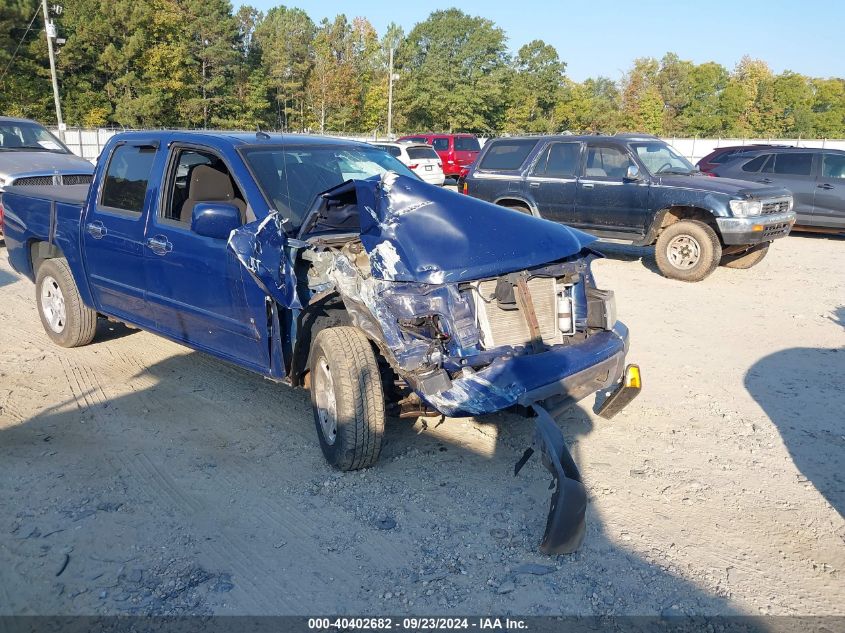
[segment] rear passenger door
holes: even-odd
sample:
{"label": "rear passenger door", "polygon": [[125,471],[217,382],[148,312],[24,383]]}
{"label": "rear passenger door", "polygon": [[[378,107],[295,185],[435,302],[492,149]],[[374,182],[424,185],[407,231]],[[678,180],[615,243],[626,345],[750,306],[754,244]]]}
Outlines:
{"label": "rear passenger door", "polygon": [[580,161],[582,143],[578,142],[553,142],[542,149],[537,160],[526,178],[527,187],[543,218],[567,224],[575,223],[575,205],[577,185],[577,174]]}
{"label": "rear passenger door", "polygon": [[813,211],[814,199],[816,191],[816,179],[817,167],[814,167],[814,152],[790,152],[773,153],[763,166],[759,175],[756,180],[761,183],[774,185],[786,188],[792,192],[798,225],[809,221]]}
{"label": "rear passenger door", "polygon": [[578,182],[574,217],[576,226],[610,237],[616,234],[644,235],[648,214],[648,201],[649,185],[647,179],[632,181],[625,178],[629,166],[638,166],[642,175],[646,174],[623,145],[595,143],[588,143],[584,153],[581,175]]}
{"label": "rear passenger door", "polygon": [[820,176],[816,186],[814,207],[811,220],[814,226],[837,228],[845,228],[845,154],[823,153],[820,160],[821,164]]}
{"label": "rear passenger door", "polygon": [[155,197],[148,187],[151,173],[158,154],[158,141],[117,143],[107,158],[105,170],[100,174],[101,184],[99,191],[92,191],[83,225],[81,229],[85,264],[96,307],[104,313],[145,327],[154,327],[155,320],[146,297],[146,282],[143,265],[145,253],[144,238],[146,217]]}
{"label": "rear passenger door", "polygon": [[191,217],[194,206],[202,202],[234,205],[242,211],[242,222],[246,208],[241,189],[234,180],[226,163],[219,154],[206,147],[175,144],[171,146],[159,201],[148,227],[145,245],[145,264],[149,301],[155,314],[157,329],[167,336],[226,359],[250,366],[259,371],[266,371],[268,364],[263,336],[267,323],[256,324],[249,310],[245,293],[245,284],[255,284],[228,246],[227,240],[198,235],[191,230]]}

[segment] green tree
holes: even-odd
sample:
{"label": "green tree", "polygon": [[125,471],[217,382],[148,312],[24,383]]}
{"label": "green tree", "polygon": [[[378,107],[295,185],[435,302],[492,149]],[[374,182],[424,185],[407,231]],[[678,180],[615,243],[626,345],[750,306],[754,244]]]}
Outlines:
{"label": "green tree", "polygon": [[43,20],[38,13],[39,3],[34,0],[1,0],[0,5],[0,110],[3,114],[35,118],[46,122],[56,122],[52,104],[52,95],[48,69],[46,65],[46,45],[43,33]]}
{"label": "green tree", "polygon": [[434,12],[424,21],[415,26],[399,49],[400,78],[397,85],[397,102],[408,129],[490,132],[499,129],[504,113],[504,87],[507,57],[504,32],[488,19],[469,16],[456,8]]}
{"label": "green tree", "polygon": [[813,133],[817,138],[845,138],[845,79],[818,79],[812,81],[814,96],[812,105]]}
{"label": "green tree", "polygon": [[256,44],[260,51],[261,66],[268,77],[270,89],[274,97],[275,127],[285,130],[302,130],[305,126],[304,114],[306,85],[314,65],[313,54],[313,43],[317,29],[310,17],[300,9],[281,6],[269,10],[263,21],[256,26],[254,36]]}
{"label": "green tree", "polygon": [[564,81],[565,63],[561,62],[556,49],[541,40],[535,40],[520,48],[511,65],[512,73],[508,94],[509,105],[505,115],[505,132],[553,132],[556,127],[555,109]]}
{"label": "green tree", "polygon": [[664,103],[657,85],[660,66],[657,60],[653,58],[638,58],[623,79],[621,94],[622,98],[623,120],[628,129],[658,134],[663,132]]}

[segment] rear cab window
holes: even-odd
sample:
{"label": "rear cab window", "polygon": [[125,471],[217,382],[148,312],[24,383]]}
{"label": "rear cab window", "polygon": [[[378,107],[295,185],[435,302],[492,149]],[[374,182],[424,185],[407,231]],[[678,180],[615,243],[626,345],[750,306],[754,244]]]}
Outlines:
{"label": "rear cab window", "polygon": [[135,215],[140,215],[143,210],[150,174],[156,154],[157,148],[150,146],[119,145],[112,152],[107,169],[100,200],[100,206]]}
{"label": "rear cab window", "polygon": [[539,139],[508,139],[491,141],[478,166],[479,171],[514,171],[519,170],[538,143]]}

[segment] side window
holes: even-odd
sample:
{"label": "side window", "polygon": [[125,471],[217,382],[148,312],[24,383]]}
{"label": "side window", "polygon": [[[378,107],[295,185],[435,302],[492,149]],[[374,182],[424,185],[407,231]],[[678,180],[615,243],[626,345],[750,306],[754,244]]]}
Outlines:
{"label": "side window", "polygon": [[543,154],[534,171],[535,175],[553,178],[574,177],[577,171],[580,147],[580,143],[552,143],[547,150]]}
{"label": "side window", "polygon": [[156,153],[156,148],[121,145],[114,150],[110,158],[103,186],[100,203],[103,206],[139,215],[142,211],[150,173]]}
{"label": "side window", "polygon": [[516,139],[510,140],[491,141],[478,167],[480,170],[501,171],[517,170],[521,167],[525,160],[538,143],[538,139]]}
{"label": "side window", "polygon": [[236,206],[240,210],[242,218],[246,207],[243,197],[233,180],[224,162],[217,156],[209,152],[185,148],[177,149],[177,159],[171,163],[166,203],[161,209],[161,218],[190,226],[193,209],[199,202],[220,202]]}
{"label": "side window", "polygon": [[601,146],[588,147],[586,164],[584,174],[588,178],[605,178],[622,180],[626,175],[628,167],[634,164],[628,153],[621,149],[615,147]]}
{"label": "side window", "polygon": [[401,155],[401,150],[399,147],[393,146],[386,146],[385,148],[392,156],[396,157],[400,157]]}
{"label": "side window", "polygon": [[792,175],[808,176],[812,174],[812,162],[813,154],[808,152],[806,153],[789,152],[783,153],[775,154],[773,173],[777,174]]}
{"label": "side window", "polygon": [[822,175],[824,178],[845,179],[845,155],[831,154],[823,154]]}
{"label": "side window", "polygon": [[440,151],[448,151],[449,147],[449,142],[448,138],[435,138],[432,143],[435,150]]}
{"label": "side window", "polygon": [[746,163],[742,166],[742,170],[746,172],[759,172],[763,166],[766,161],[771,155],[767,154],[763,154]]}

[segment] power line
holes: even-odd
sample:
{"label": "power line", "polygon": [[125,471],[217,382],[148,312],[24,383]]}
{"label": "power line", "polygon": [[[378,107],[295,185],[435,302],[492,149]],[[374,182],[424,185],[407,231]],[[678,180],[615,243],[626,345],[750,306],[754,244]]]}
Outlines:
{"label": "power line", "polygon": [[3,73],[0,77],[0,83],[2,83],[11,66],[15,60],[19,49],[25,38],[28,34],[31,29],[36,17],[41,9],[37,8],[33,15],[25,32],[18,43],[14,51],[10,60],[5,68]]}

